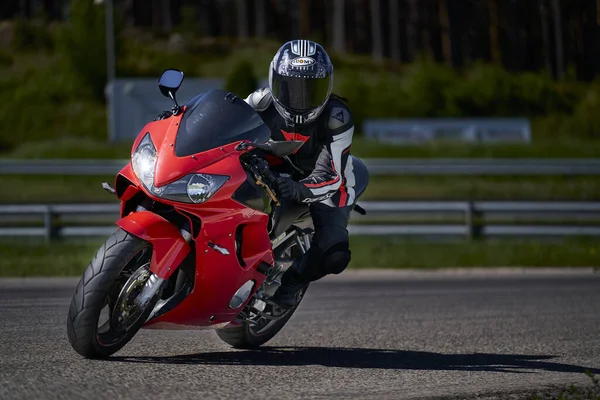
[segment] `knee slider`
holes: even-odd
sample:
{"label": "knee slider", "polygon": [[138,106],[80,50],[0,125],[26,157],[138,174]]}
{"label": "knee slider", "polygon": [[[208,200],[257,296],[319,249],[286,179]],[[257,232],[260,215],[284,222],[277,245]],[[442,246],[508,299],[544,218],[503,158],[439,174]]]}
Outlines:
{"label": "knee slider", "polygon": [[337,244],[336,244],[326,251],[322,264],[324,271],[328,274],[339,274],[345,270],[349,264],[351,257],[351,253],[349,249],[349,242],[342,242]]}

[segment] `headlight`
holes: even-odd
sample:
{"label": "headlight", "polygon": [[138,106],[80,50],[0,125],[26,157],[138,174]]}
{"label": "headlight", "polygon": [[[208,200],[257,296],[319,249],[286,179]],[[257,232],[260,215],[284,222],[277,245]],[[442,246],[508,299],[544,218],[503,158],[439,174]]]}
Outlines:
{"label": "headlight", "polygon": [[201,174],[190,174],[170,184],[158,189],[161,193],[156,193],[159,197],[175,201],[187,203],[201,203],[206,201],[218,191],[229,178],[229,176]]}
{"label": "headlight", "polygon": [[216,193],[229,178],[229,176],[202,174],[189,174],[167,185],[160,187],[154,186],[154,176],[157,154],[156,149],[151,140],[148,133],[142,140],[132,157],[132,165],[135,173],[147,190],[158,197],[174,201],[188,203],[201,203],[206,201]]}
{"label": "headlight", "polygon": [[133,154],[132,159],[132,164],[134,172],[147,189],[152,191],[151,189],[154,185],[154,176],[157,154],[156,148],[153,144],[149,133],[144,136],[144,137]]}

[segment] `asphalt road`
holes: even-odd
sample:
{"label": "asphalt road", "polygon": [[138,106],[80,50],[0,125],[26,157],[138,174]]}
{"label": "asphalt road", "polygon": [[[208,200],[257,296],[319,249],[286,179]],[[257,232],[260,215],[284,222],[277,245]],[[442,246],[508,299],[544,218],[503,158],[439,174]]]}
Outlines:
{"label": "asphalt road", "polygon": [[84,360],[71,349],[66,338],[66,315],[75,280],[0,281],[0,399],[106,398],[217,399],[357,398],[366,399],[439,398],[497,398],[509,395],[519,399],[532,390],[572,383],[585,384],[591,382],[583,373],[585,367],[600,375],[600,274],[584,273],[553,275],[514,276],[510,274],[488,276],[384,274],[380,275],[356,274],[349,271],[344,277],[326,279],[312,286],[294,317],[278,336],[260,351],[235,351],[220,341],[212,331],[141,331],[135,339],[109,361]]}

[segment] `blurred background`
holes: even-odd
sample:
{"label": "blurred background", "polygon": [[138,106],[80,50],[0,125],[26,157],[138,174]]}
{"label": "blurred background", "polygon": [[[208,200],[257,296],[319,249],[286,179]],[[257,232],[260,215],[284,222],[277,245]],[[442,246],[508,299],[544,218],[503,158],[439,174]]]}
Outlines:
{"label": "blurred background", "polygon": [[119,213],[115,199],[101,188],[128,160],[132,140],[147,121],[171,104],[159,92],[155,81],[165,68],[179,68],[187,74],[179,97],[182,101],[201,91],[221,86],[243,97],[265,83],[271,58],[284,41],[300,38],[316,40],[327,48],[335,65],[334,92],[348,99],[357,126],[352,153],[366,160],[373,177],[362,202],[369,215],[351,219],[353,268],[430,268],[482,266],[598,266],[600,246],[600,0],[121,0],[3,0],[0,6],[0,103],[0,275],[80,275]]}

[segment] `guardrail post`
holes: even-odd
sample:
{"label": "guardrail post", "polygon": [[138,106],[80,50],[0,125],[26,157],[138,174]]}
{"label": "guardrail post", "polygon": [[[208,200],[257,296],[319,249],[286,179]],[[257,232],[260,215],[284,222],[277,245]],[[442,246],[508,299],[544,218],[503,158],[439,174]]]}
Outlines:
{"label": "guardrail post", "polygon": [[50,242],[54,238],[56,237],[56,230],[54,226],[54,214],[51,205],[47,205],[45,209],[44,215],[44,219],[45,237],[46,242]]}
{"label": "guardrail post", "polygon": [[468,201],[466,207],[466,213],[465,217],[466,221],[468,236],[468,240],[480,239],[482,236],[482,225],[480,220],[481,214],[476,209],[473,201]]}

